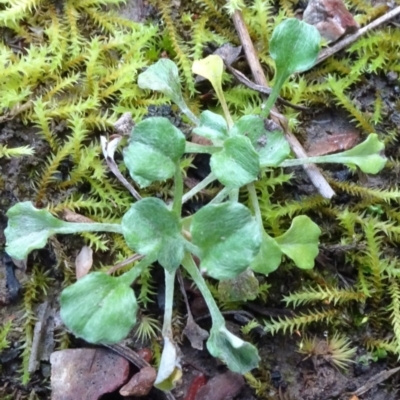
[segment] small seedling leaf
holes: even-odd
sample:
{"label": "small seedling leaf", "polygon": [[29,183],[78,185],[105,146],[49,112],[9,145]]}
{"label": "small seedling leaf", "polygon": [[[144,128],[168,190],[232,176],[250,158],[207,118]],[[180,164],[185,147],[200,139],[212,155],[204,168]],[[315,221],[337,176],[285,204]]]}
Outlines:
{"label": "small seedling leaf", "polygon": [[172,390],[180,379],[182,375],[182,371],[180,365],[178,354],[176,346],[168,337],[164,337],[164,345],[160,365],[154,386],[161,390],[166,391]]}
{"label": "small seedling leaf", "polygon": [[240,135],[245,136],[249,138],[254,148],[258,154],[260,163],[263,167],[279,165],[282,161],[286,159],[290,153],[290,147],[281,130],[267,131],[265,128],[265,119],[257,115],[246,115],[239,119],[234,125],[231,130],[231,136]]}
{"label": "small seedling leaf", "polygon": [[292,73],[304,71],[310,68],[315,64],[319,51],[321,38],[317,28],[304,22],[294,18],[289,18],[278,25],[273,32],[270,43],[270,55],[275,60],[276,68],[276,81],[283,83]]}
{"label": "small seedling leaf", "polygon": [[387,159],[379,153],[384,149],[384,144],[379,140],[377,134],[370,134],[366,140],[353,148],[341,153],[317,157],[318,158],[317,162],[330,162],[354,165],[356,165],[365,173],[375,174],[382,170],[386,163]]}
{"label": "small seedling leaf", "polygon": [[48,238],[55,234],[60,233],[65,234],[79,232],[79,230],[74,228],[74,224],[62,221],[54,217],[47,210],[35,208],[31,202],[21,202],[10,208],[7,213],[8,221],[8,225],[4,232],[7,240],[6,252],[13,258],[20,260],[24,260],[32,250],[42,248],[46,245]]}
{"label": "small seedling leaf", "polygon": [[220,115],[212,112],[208,110],[201,112],[200,119],[200,123],[199,127],[193,129],[193,132],[208,139],[212,141],[222,141],[228,138],[228,131],[227,124],[224,118]]}
{"label": "small seedling leaf", "polygon": [[259,162],[259,157],[257,153],[254,149],[249,139],[243,136],[235,136],[224,141],[223,149],[220,151],[212,155],[210,163],[212,171],[221,183],[228,187],[235,188],[239,188],[256,180],[260,169]]}
{"label": "small seedling leaf", "polygon": [[204,206],[193,216],[191,228],[192,238],[193,243],[201,249],[201,268],[205,269],[209,275],[218,280],[229,279],[233,278],[245,270],[259,251],[261,240],[261,235],[258,226],[249,209],[239,203],[233,202],[227,202],[217,205],[212,204]]}
{"label": "small seedling leaf", "polygon": [[129,171],[131,176],[141,187],[145,187],[156,181],[162,181],[171,178],[175,172],[177,162],[183,154],[185,150],[185,138],[182,132],[173,125],[168,119],[161,117],[154,117],[143,120],[133,130],[129,144],[123,151],[125,163]]}
{"label": "small seedling leaf", "polygon": [[297,216],[292,221],[291,228],[282,235],[274,239],[283,253],[293,260],[297,267],[304,269],[310,269],[314,267],[314,260],[319,251],[318,246],[319,240],[319,236],[321,233],[320,229],[308,216]]}
{"label": "small seedling leaf", "polygon": [[205,78],[209,80],[217,94],[219,98],[219,92],[222,92],[222,88],[221,84],[222,80],[222,75],[224,70],[224,66],[223,61],[221,57],[217,55],[211,55],[203,59],[194,61],[192,67],[192,72]]}
{"label": "small seedling leaf", "polygon": [[63,321],[71,332],[91,343],[100,343],[107,344],[118,343],[126,337],[136,322],[137,303],[133,290],[125,283],[107,274],[100,272],[95,272],[87,275],[72,285],[66,288],[62,291],[60,300],[61,308],[60,314]]}
{"label": "small seedling leaf", "polygon": [[221,326],[217,328],[215,327],[211,328],[210,337],[207,342],[207,347],[211,355],[220,359],[225,363],[230,370],[237,373],[244,374],[259,366],[260,359],[256,347],[247,342],[244,341],[227,330],[225,326]]}
{"label": "small seedling leaf", "polygon": [[158,262],[169,271],[173,271],[179,266],[184,254],[184,242],[180,232],[179,218],[174,212],[169,210],[162,200],[155,198],[146,198],[134,203],[122,219],[122,231],[127,244],[131,249],[140,254],[148,255],[154,252],[158,254]]}
{"label": "small seedling leaf", "polygon": [[267,275],[275,271],[279,266],[281,262],[282,256],[282,252],[279,246],[273,238],[269,236],[266,232],[263,232],[262,237],[262,241],[259,253],[257,255],[253,261],[250,265],[250,267],[253,271]]}
{"label": "small seedling leaf", "polygon": [[219,300],[223,302],[232,302],[254,300],[258,294],[259,283],[257,279],[252,271],[248,269],[246,270],[233,279],[225,280],[220,281],[218,285]]}
{"label": "small seedling leaf", "polygon": [[161,92],[169,98],[182,109],[187,108],[182,95],[178,69],[174,62],[166,58],[160,58],[158,62],[152,65],[139,75],[138,80],[138,86],[143,89],[148,89]]}

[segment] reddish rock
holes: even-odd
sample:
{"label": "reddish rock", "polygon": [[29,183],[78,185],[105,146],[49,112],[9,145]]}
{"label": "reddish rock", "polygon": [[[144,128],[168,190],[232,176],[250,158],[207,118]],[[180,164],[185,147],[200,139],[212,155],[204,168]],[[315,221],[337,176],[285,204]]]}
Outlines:
{"label": "reddish rock", "polygon": [[119,393],[124,397],[129,396],[142,397],[147,395],[150,391],[156,379],[157,374],[156,370],[152,367],[144,367],[137,373],[120,389]]}
{"label": "reddish rock", "polygon": [[52,353],[50,360],[52,368],[51,374],[52,400],[98,400],[103,394],[113,392],[123,385],[127,381],[129,374],[129,362],[122,357],[107,349],[69,349]]}
{"label": "reddish rock", "polygon": [[137,350],[137,354],[141,356],[147,363],[150,363],[152,359],[153,355],[152,351],[150,349],[146,348],[142,348],[142,349]]}
{"label": "reddish rock", "polygon": [[308,23],[315,26],[319,31],[322,37],[323,37],[329,41],[336,41],[343,35],[356,32],[359,28],[358,24],[354,19],[351,13],[347,9],[342,0],[310,0],[306,9],[303,15],[303,20]]}
{"label": "reddish rock", "polygon": [[239,374],[228,371],[227,372],[216,376],[208,381],[205,386],[201,387],[197,393],[195,400],[231,400],[239,394],[243,387],[245,383],[243,376]]}

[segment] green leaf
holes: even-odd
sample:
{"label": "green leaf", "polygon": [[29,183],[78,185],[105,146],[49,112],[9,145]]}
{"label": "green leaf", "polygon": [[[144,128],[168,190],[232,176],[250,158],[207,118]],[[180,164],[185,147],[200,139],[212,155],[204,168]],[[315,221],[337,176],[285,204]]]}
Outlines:
{"label": "green leaf", "polygon": [[314,157],[310,157],[305,159],[300,159],[286,160],[279,165],[284,167],[289,166],[301,165],[308,163],[338,163],[358,166],[364,173],[377,174],[385,165],[387,160],[384,156],[380,154],[384,148],[384,144],[379,141],[377,134],[370,134],[366,140],[350,150],[340,153]]}
{"label": "green leaf", "polygon": [[224,118],[220,115],[212,112],[208,110],[201,112],[200,119],[200,126],[193,129],[193,132],[208,139],[212,141],[222,141],[228,138],[228,131],[227,124]]}
{"label": "green leaf", "polygon": [[225,280],[220,281],[218,285],[219,300],[223,302],[232,302],[254,300],[258,294],[259,283],[257,279],[252,271],[248,269],[246,270],[234,278],[233,279]]}
{"label": "green leaf", "polygon": [[341,153],[318,157],[321,161],[317,162],[330,162],[348,164],[356,165],[365,173],[375,174],[382,170],[386,163],[387,159],[379,153],[385,148],[383,142],[379,141],[377,134],[370,134],[366,140],[353,148]]}
{"label": "green leaf", "polygon": [[316,62],[320,47],[320,42],[321,38],[317,28],[304,22],[294,18],[289,18],[278,25],[274,30],[271,39],[269,48],[271,57],[275,60],[276,68],[275,82],[272,92],[269,97],[263,108],[262,115],[268,116],[270,111],[277,99],[280,91],[286,80],[292,73],[304,71],[312,67]]}
{"label": "green leaf", "polygon": [[132,178],[142,187],[146,187],[155,181],[162,181],[173,177],[176,167],[178,161],[185,151],[185,138],[182,132],[173,125],[168,119],[161,117],[153,117],[144,120],[134,127],[129,144],[123,151],[124,160]]}
{"label": "green leaf", "polygon": [[229,127],[233,125],[233,122],[228,109],[223,92],[222,87],[222,76],[224,69],[224,65],[223,61],[221,57],[217,55],[210,55],[203,59],[194,61],[192,67],[192,72],[201,76],[209,80],[213,87],[220,102],[224,112]]}
{"label": "green leaf", "polygon": [[249,209],[239,203],[233,202],[227,202],[217,205],[212,204],[204,206],[193,216],[191,228],[192,238],[193,244],[197,245],[201,251],[201,268],[205,269],[210,276],[220,280],[233,278],[245,270],[259,251],[261,240],[261,235],[258,226]]}
{"label": "green leaf", "polygon": [[254,148],[259,155],[260,164],[264,167],[271,166],[277,166],[290,155],[290,147],[284,136],[283,132],[278,129],[271,131],[266,130],[265,125],[265,119],[257,115],[246,115],[239,119],[234,125],[231,130],[231,136],[240,135],[245,136],[249,138]]}
{"label": "green leaf", "polygon": [[184,241],[180,232],[181,230],[178,216],[174,212],[169,210],[163,201],[156,198],[145,198],[132,205],[121,221],[122,231],[127,244],[131,249],[138,253],[145,255],[151,254],[157,252],[157,258],[159,263],[169,271],[175,270],[180,264],[184,254]]}
{"label": "green leaf", "polygon": [[136,313],[138,308],[133,290],[125,283],[103,272],[95,272],[87,275],[62,291],[60,300],[61,308],[61,317],[65,324],[76,336],[81,337],[91,343],[100,343],[107,344],[118,343],[126,337],[136,322]]}
{"label": "green leaf", "polygon": [[310,68],[315,64],[319,51],[321,38],[317,28],[295,18],[289,18],[278,25],[273,32],[270,43],[270,55],[275,61],[277,72],[276,80],[280,82],[279,76],[283,76],[285,81],[292,73],[304,71]]}
{"label": "green leaf", "polygon": [[210,161],[211,169],[220,182],[226,186],[232,188],[239,188],[257,179],[260,167],[259,166],[259,157],[257,153],[254,149],[249,139],[243,136],[235,136],[224,141],[223,149],[220,151],[213,154]]}
{"label": "green leaf", "polygon": [[314,260],[319,251],[318,246],[319,240],[319,236],[321,233],[320,229],[308,216],[297,216],[292,221],[291,228],[282,235],[274,239],[283,253],[293,260],[297,267],[304,269],[311,269],[314,265]]}
{"label": "green leaf", "polygon": [[164,345],[160,365],[154,385],[159,389],[164,391],[168,391],[173,389],[182,376],[182,372],[178,355],[178,351],[175,344],[167,337],[164,337]]}
{"label": "green leaf", "polygon": [[259,253],[257,255],[250,265],[250,267],[253,271],[267,275],[275,271],[279,266],[281,262],[282,256],[282,252],[279,246],[276,241],[265,232],[263,232],[262,237],[262,241]]}
{"label": "green leaf", "polygon": [[244,341],[228,331],[224,325],[217,328],[213,326],[210,333],[210,337],[207,342],[207,347],[211,355],[220,359],[224,362],[231,371],[244,374],[259,366],[260,359],[256,347],[247,342]]}
{"label": "green leaf", "polygon": [[102,231],[121,232],[120,224],[84,223],[71,223],[60,220],[51,215],[47,210],[35,208],[31,202],[21,202],[10,208],[7,213],[8,221],[8,225],[4,232],[7,241],[6,252],[13,258],[21,260],[26,258],[32,250],[42,248],[46,245],[48,238],[55,234],[68,234],[86,231]]}
{"label": "green leaf", "polygon": [[172,100],[194,123],[198,124],[198,119],[190,110],[183,99],[180,82],[178,69],[174,62],[166,58],[161,58],[154,64],[149,67],[142,73],[138,76],[138,86],[143,89],[149,89],[161,92]]}

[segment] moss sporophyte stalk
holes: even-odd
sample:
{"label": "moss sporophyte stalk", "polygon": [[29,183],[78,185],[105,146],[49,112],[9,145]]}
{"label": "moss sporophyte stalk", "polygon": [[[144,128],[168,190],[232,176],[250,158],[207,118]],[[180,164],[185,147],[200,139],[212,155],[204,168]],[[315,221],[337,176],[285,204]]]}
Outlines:
{"label": "moss sporophyte stalk", "polygon": [[[192,123],[193,132],[208,139],[213,144],[204,146],[188,142],[184,134],[167,119],[162,117],[150,117],[136,124],[123,151],[124,165],[139,188],[146,188],[158,181],[174,180],[173,202],[167,203],[156,197],[142,198],[130,190],[136,198],[119,223],[73,223],[60,220],[44,209],[38,210],[30,201],[17,204],[7,212],[9,220],[6,233],[8,254],[16,259],[24,259],[32,250],[44,247],[49,237],[55,234],[68,234],[82,232],[112,232],[122,236],[128,248],[144,257],[132,268],[118,277],[94,271],[62,291],[60,303],[62,320],[72,333],[92,343],[114,344],[124,339],[136,323],[137,300],[131,286],[155,261],[165,270],[165,308],[162,332],[165,344],[155,385],[164,391],[173,388],[181,372],[179,353],[172,332],[172,305],[176,272],[182,267],[187,272],[202,294],[210,311],[212,325],[206,344],[210,354],[219,358],[233,371],[244,374],[257,367],[260,360],[256,347],[230,332],[226,327],[224,318],[203,277],[204,273],[218,281],[237,279],[251,279],[254,273],[267,275],[276,270],[285,256],[301,269],[312,269],[318,252],[320,229],[308,216],[300,215],[292,219],[290,229],[274,238],[266,232],[256,188],[260,176],[276,168],[309,163],[344,163],[367,173],[377,173],[384,167],[386,160],[381,154],[383,147],[376,134],[370,134],[364,142],[343,153],[306,159],[292,159],[289,146],[280,128],[268,130],[265,121],[283,85],[290,74],[312,67],[318,55],[320,38],[316,28],[294,19],[288,19],[278,25],[270,41],[271,56],[276,62],[276,84],[260,115],[254,114],[233,118],[225,100],[221,82],[224,65],[221,57],[213,55],[193,63],[193,72],[206,78],[211,82],[223,110],[223,116],[209,110],[204,111],[198,116],[191,111],[182,94],[177,66],[171,60],[163,58],[139,75],[138,84],[141,88],[161,92],[176,104]],[[211,174],[185,194],[180,163],[183,156],[189,153],[210,153]],[[219,193],[206,205],[189,217],[182,218],[182,206],[217,179],[223,186]],[[103,138],[103,150],[106,158],[113,161],[114,147],[120,142],[109,143]],[[238,194],[241,189],[248,192],[251,209],[238,202]],[[200,267],[196,265],[193,256],[200,260]]]}

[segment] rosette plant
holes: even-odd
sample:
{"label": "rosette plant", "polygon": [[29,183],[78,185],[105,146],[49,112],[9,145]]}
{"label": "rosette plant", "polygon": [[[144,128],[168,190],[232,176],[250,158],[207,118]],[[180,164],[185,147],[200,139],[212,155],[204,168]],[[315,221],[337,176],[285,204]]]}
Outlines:
{"label": "rosette plant", "polygon": [[[243,374],[257,367],[260,359],[256,347],[233,334],[226,327],[224,318],[203,278],[204,274],[220,281],[236,279],[241,275],[254,278],[254,273],[269,274],[279,267],[283,255],[291,259],[297,267],[304,269],[312,268],[318,251],[319,228],[308,216],[298,216],[293,219],[290,228],[280,237],[271,237],[264,228],[254,183],[263,171],[273,168],[319,162],[340,163],[356,166],[366,173],[377,173],[385,165],[385,158],[380,155],[383,145],[374,133],[353,149],[339,154],[303,159],[292,159],[290,149],[282,131],[266,118],[277,97],[281,87],[290,74],[308,69],[314,64],[319,50],[320,38],[316,28],[294,19],[288,19],[275,29],[270,45],[271,56],[276,62],[276,85],[261,115],[245,115],[234,122],[225,101],[221,83],[223,60],[215,54],[193,63],[193,72],[210,80],[225,116],[206,110],[198,117],[192,113],[182,96],[177,66],[170,59],[161,59],[141,74],[137,80],[141,88],[159,91],[170,98],[192,122],[194,133],[210,140],[210,145],[199,145],[187,141],[184,134],[166,118],[152,117],[139,122],[133,129],[123,153],[124,162],[131,177],[141,189],[157,181],[174,180],[174,195],[170,205],[157,198],[137,198],[118,224],[104,223],[73,223],[60,220],[44,209],[37,209],[29,202],[18,203],[7,212],[9,220],[6,232],[8,254],[16,259],[24,259],[32,250],[44,247],[49,237],[55,234],[69,234],[86,231],[102,231],[122,234],[131,250],[143,256],[129,271],[117,277],[101,272],[92,272],[62,291],[60,300],[62,320],[71,332],[89,342],[106,344],[117,343],[126,337],[136,322],[137,303],[131,285],[150,264],[157,262],[165,269],[165,308],[163,328],[164,348],[155,385],[164,390],[171,389],[180,373],[179,352],[173,338],[171,324],[175,276],[178,268],[184,268],[202,293],[210,311],[212,326],[209,334],[197,326],[199,332],[206,341],[208,352],[224,361],[230,370]],[[185,194],[180,161],[185,153],[207,153],[211,155],[210,162],[211,174]],[[222,187],[219,193],[206,205],[190,217],[182,218],[182,205],[211,183],[218,180]],[[119,141],[108,142],[102,137],[104,155],[111,159]],[[251,209],[237,201],[240,188],[248,190]],[[201,261],[198,268],[193,256]]]}

